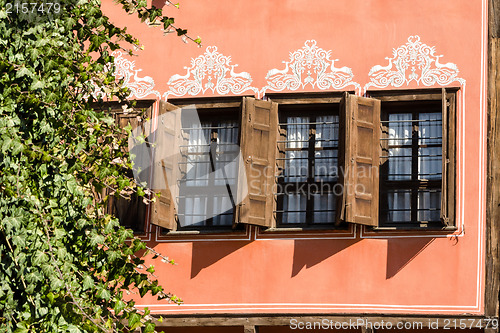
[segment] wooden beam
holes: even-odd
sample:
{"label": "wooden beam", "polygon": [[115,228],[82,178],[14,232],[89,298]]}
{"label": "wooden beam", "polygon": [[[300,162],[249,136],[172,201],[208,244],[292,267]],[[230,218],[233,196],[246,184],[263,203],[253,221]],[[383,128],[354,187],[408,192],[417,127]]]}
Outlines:
{"label": "wooden beam", "polygon": [[486,267],[485,300],[485,315],[490,316],[500,316],[499,304],[500,300],[500,214],[500,159],[497,157],[500,156],[500,43],[500,0],[489,0],[488,17],[489,17],[488,28],[488,38],[489,42],[488,49],[488,125],[487,148],[487,166],[486,229]]}
{"label": "wooden beam", "polygon": [[258,333],[258,327],[257,327],[253,325],[246,325],[248,326],[244,326],[244,333]]}
{"label": "wooden beam", "polygon": [[347,325],[351,323],[355,324],[358,329],[364,327],[368,329],[375,329],[383,322],[386,327],[390,326],[395,330],[402,322],[403,328],[412,328],[416,330],[424,328],[428,328],[433,329],[449,327],[454,323],[460,323],[460,320],[467,322],[469,326],[472,322],[474,328],[477,323],[482,323],[483,327],[488,322],[491,327],[493,318],[498,320],[498,317],[470,316],[472,315],[454,316],[388,316],[378,315],[368,316],[364,314],[340,315],[329,315],[319,314],[303,316],[305,315],[285,314],[286,315],[273,314],[264,315],[248,314],[228,314],[224,315],[202,314],[181,316],[163,315],[163,322],[154,321],[158,327],[184,327],[207,326],[238,326],[250,329],[255,326],[255,333],[258,333],[258,326],[284,326],[291,327],[292,323],[317,323],[332,322],[332,328],[337,323],[341,325],[343,323]]}

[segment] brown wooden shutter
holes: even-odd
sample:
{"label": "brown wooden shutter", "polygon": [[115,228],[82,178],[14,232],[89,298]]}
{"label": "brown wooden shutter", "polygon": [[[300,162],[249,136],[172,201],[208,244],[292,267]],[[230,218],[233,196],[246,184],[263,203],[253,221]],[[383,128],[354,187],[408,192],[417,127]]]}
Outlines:
{"label": "brown wooden shutter", "polygon": [[172,183],[176,178],[178,165],[175,161],[179,154],[179,146],[177,142],[180,131],[180,112],[175,112],[166,116],[167,112],[172,111],[179,108],[165,101],[160,101],[159,114],[157,120],[157,129],[155,134],[155,138],[153,176],[153,192],[161,194],[152,205],[151,214],[151,223],[158,226],[172,230],[176,230],[177,225],[175,204],[176,192],[172,193],[169,185],[169,179]]}
{"label": "brown wooden shutter", "polygon": [[441,198],[441,220],[445,226],[454,225],[455,201],[455,94],[450,94],[449,99],[445,87],[442,90],[442,175]]}
{"label": "brown wooden shutter", "polygon": [[[143,202],[141,197],[134,194],[128,199],[121,197],[110,196],[108,200],[107,213],[113,214],[120,219],[120,224],[126,227],[133,228],[134,230],[143,231],[146,217],[146,206]],[[120,108],[114,108],[112,110],[114,119],[122,130],[124,128],[130,124],[133,131],[137,128],[141,128],[141,134],[147,139],[151,133],[150,123],[146,120],[151,118],[152,112],[152,107],[138,110],[132,110],[126,113]],[[150,173],[150,169],[145,169],[138,175],[140,179],[149,179]],[[120,134],[119,138],[122,139],[128,136],[124,130]],[[134,177],[131,170],[128,177]],[[146,141],[145,146],[150,143]]]}
{"label": "brown wooden shutter", "polygon": [[[239,190],[238,198],[243,198],[242,202],[236,207],[235,222],[251,224],[267,227],[271,227],[273,223],[273,208],[274,196],[273,192],[275,177],[276,139],[278,128],[278,123],[277,104],[269,101],[258,100],[248,97],[244,97],[242,105],[241,137],[240,144],[245,168],[247,186],[242,186],[241,182],[245,180],[239,177]],[[241,191],[246,188],[249,194],[246,197]]]}
{"label": "brown wooden shutter", "polygon": [[345,93],[341,105],[340,116],[339,165],[339,180],[343,187],[343,194],[338,198],[336,220],[337,224],[343,221],[373,226],[378,226],[379,214],[379,176],[380,146],[380,101],[375,99],[359,97]]}

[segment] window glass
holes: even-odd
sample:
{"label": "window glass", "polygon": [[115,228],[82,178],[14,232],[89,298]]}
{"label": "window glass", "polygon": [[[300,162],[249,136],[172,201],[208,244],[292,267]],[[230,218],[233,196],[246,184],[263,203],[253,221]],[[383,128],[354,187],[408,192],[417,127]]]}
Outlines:
{"label": "window glass", "polygon": [[181,228],[216,226],[231,226],[233,222],[233,215],[234,205],[231,194],[227,195],[228,190],[230,191],[229,185],[235,184],[237,176],[237,168],[227,166],[237,158],[239,151],[238,142],[239,126],[237,121],[227,120],[215,120],[203,121],[198,124],[194,124],[182,129],[182,134],[185,144],[181,149],[184,168],[183,177],[180,181],[179,208],[178,215]]}
{"label": "window glass", "polygon": [[338,176],[338,152],[339,120],[338,115],[328,114],[324,112],[312,112],[307,109],[306,116],[285,113],[280,116],[281,139],[278,143],[280,153],[278,159],[282,161],[282,171],[278,179],[277,204],[278,208],[276,212],[278,226],[325,224],[334,222],[336,197],[334,191]]}
{"label": "window glass", "polygon": [[[402,107],[394,108],[382,107],[382,123],[387,130],[381,138],[381,144],[388,156],[381,156],[386,159],[381,168],[380,183],[381,194],[380,203],[381,225],[404,225],[440,222],[441,185],[442,177],[442,112],[427,112],[426,108],[413,105],[406,108]],[[440,102],[436,102],[436,108],[439,107]]]}

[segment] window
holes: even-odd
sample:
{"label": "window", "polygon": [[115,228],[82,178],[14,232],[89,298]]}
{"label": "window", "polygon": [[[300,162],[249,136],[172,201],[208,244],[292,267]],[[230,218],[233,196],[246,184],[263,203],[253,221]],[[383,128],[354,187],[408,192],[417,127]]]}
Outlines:
{"label": "window", "polygon": [[[155,133],[154,191],[161,194],[160,199],[153,205],[152,223],[172,231],[180,230],[217,231],[231,230],[243,224],[270,226],[272,219],[272,190],[274,182],[275,149],[268,149],[275,146],[277,129],[277,107],[275,103],[259,100],[250,97],[236,98],[173,100],[176,105],[161,101],[160,107],[158,127]],[[165,157],[171,155],[172,147],[179,150],[174,156],[179,156],[177,160]],[[197,114],[194,118],[187,112],[189,108]],[[185,106],[180,111],[178,106]],[[194,108],[187,105],[194,104]]]}
{"label": "window", "polygon": [[278,141],[278,154],[277,163],[279,167],[277,182],[277,206],[276,215],[277,225],[286,227],[293,226],[326,225],[333,223],[335,214],[335,187],[337,180],[338,130],[338,104],[311,104],[307,105],[284,106],[279,108],[280,115],[279,119],[280,135]]}
{"label": "window", "polygon": [[442,115],[439,103],[429,102],[407,104],[395,104],[382,108],[382,125],[385,130],[381,139],[382,151],[382,159],[380,179],[380,225],[396,225],[416,223],[423,225],[440,223],[440,212],[442,173]]}
{"label": "window", "polygon": [[181,150],[181,166],[182,170],[180,192],[177,199],[179,204],[177,214],[180,228],[215,227],[232,226],[235,204],[232,191],[237,181],[237,168],[226,167],[235,160],[239,153],[238,141],[239,137],[239,123],[238,114],[219,115],[220,119],[214,116],[212,109],[210,117],[202,118],[200,124],[188,124],[180,130],[186,144],[180,146]]}
{"label": "window", "polygon": [[[284,230],[288,228],[335,228],[346,222],[388,229],[453,230],[455,205],[455,97],[457,89],[440,90],[430,89],[409,91],[371,91],[368,98],[346,93],[306,93],[293,95],[273,94],[265,101],[252,98],[196,99],[172,101],[180,106],[195,103],[199,122],[185,122],[180,115],[164,123],[160,121],[155,133],[157,150],[153,171],[155,178],[169,185],[157,190],[163,194],[153,206],[152,222],[169,230],[194,230],[229,231],[243,223]],[[174,115],[175,105],[160,102],[160,115]],[[164,158],[173,148],[178,149],[178,162],[167,162]],[[165,141],[163,132],[173,133],[171,141]]]}
{"label": "window", "polygon": [[444,90],[385,92],[370,92],[371,96],[381,101],[381,122],[380,149],[373,148],[380,151],[379,194],[379,223],[373,225],[386,228],[407,229],[453,229],[454,224],[455,172],[455,90]]}
{"label": "window", "polygon": [[[143,202],[143,198],[134,194],[128,199],[118,196],[109,196],[108,201],[107,212],[116,216],[119,220],[121,225],[131,229],[137,233],[143,233],[145,229],[147,210],[147,205]],[[143,133],[146,137],[150,130],[147,126],[149,126],[147,120],[151,118],[153,101],[148,100],[137,101],[132,111],[124,112],[122,106],[117,102],[109,102],[102,104],[99,108],[110,113],[117,123],[119,124],[120,128],[124,128],[130,124],[133,129],[140,128]],[[142,171],[138,174],[138,180],[148,182],[150,174],[150,168]],[[137,151],[146,151],[139,146],[135,146],[131,154],[137,154]],[[129,175],[132,179],[134,176],[131,170],[129,170]],[[124,132],[122,135],[125,136]]]}

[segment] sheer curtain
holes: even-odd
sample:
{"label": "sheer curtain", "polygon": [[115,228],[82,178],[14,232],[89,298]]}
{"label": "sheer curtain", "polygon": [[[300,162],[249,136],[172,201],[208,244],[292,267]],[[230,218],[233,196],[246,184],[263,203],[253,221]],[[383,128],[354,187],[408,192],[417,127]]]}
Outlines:
{"label": "sheer curtain", "polygon": [[209,185],[210,161],[209,157],[210,147],[210,131],[206,124],[192,124],[191,127],[184,130],[184,135],[187,136],[187,143],[186,166],[185,176],[181,181],[180,188],[179,213],[181,226],[201,226],[205,225],[205,221],[207,214],[207,197],[202,195],[195,195],[189,194],[189,188],[205,186]]}
{"label": "sheer curtain", "polygon": [[[411,180],[412,168],[412,115],[407,113],[401,114],[390,114],[388,130],[389,134],[389,147],[394,146],[409,146],[410,148],[399,147],[389,148],[388,155],[388,180]],[[389,190],[387,194],[388,198],[388,217],[389,221],[411,221],[411,190],[406,189]]]}
{"label": "sheer curtain", "polygon": [[[286,155],[284,175],[284,179],[285,183],[298,183],[307,181],[308,167],[308,150],[300,150],[308,147],[309,133],[309,127],[310,117],[287,117],[287,128],[286,147],[298,150],[286,151]],[[282,223],[303,223],[306,219],[306,213],[307,197],[298,193],[286,193],[286,188],[283,203],[283,214]]]}
{"label": "sheer curtain", "polygon": [[[389,114],[389,121],[388,132],[389,136],[388,167],[388,180],[401,181],[441,180],[441,152],[442,148],[441,117],[441,113],[420,113],[418,121],[412,122],[412,114],[408,113]],[[388,218],[390,222],[411,222],[411,214],[412,190],[401,188],[387,191],[388,207]],[[432,189],[419,189],[417,198],[418,206],[417,220],[422,221],[438,221],[440,216],[440,188]],[[416,157],[418,166],[417,179],[412,179],[412,161]],[[418,139],[418,156],[412,156],[412,143],[413,139]],[[414,123],[418,123],[418,138],[412,138],[412,128]]]}
{"label": "sheer curtain", "polygon": [[[233,206],[230,197],[226,194],[227,190],[226,185],[233,185],[236,181],[238,168],[232,167],[224,168],[237,157],[239,152],[238,139],[239,130],[236,122],[226,121],[217,124],[217,142],[216,151],[212,153],[215,161],[214,182],[214,186],[221,186],[221,191],[223,195],[214,194],[213,201],[213,225],[231,225],[233,218]],[[236,193],[228,193],[235,198]]]}
{"label": "sheer curtain", "polygon": [[[419,146],[425,147],[419,147],[418,168],[418,176],[420,180],[438,180],[442,179],[442,117],[441,113],[419,113]],[[439,221],[440,217],[440,206],[441,194],[440,189],[434,189],[432,190],[425,190],[419,191],[418,198],[418,219],[421,221]]]}
{"label": "sheer curtain", "polygon": [[[325,116],[316,116],[316,122],[315,149],[323,148],[320,150],[316,150],[315,153],[314,177],[316,182],[336,182],[338,175],[338,144],[339,128],[338,124],[339,120],[338,116],[329,115]],[[313,219],[313,223],[326,223],[334,221],[335,200],[332,187],[327,191],[326,187],[318,193],[313,195],[313,210],[314,208]]]}
{"label": "sheer curtain", "polygon": [[[312,197],[313,204],[312,223],[326,223],[334,221],[335,200],[332,186],[323,182],[335,182],[338,175],[337,161],[338,155],[338,116],[326,115],[313,118],[307,117],[287,117],[287,126],[286,149],[294,149],[286,152],[286,158],[284,176],[284,182],[293,184],[299,188],[299,192],[291,193],[285,188],[283,207],[282,223],[306,223],[307,199]],[[312,120],[315,124],[316,131],[314,144],[315,148],[314,156],[309,156],[307,149],[309,145],[309,132]],[[314,159],[314,184],[307,182],[309,174],[309,159]],[[300,183],[307,185],[300,187]]]}
{"label": "sheer curtain", "polygon": [[[238,156],[239,149],[237,145],[238,135],[238,126],[236,122],[226,121],[225,122],[193,124],[190,128],[185,130],[187,137],[186,174],[181,187],[181,207],[180,212],[184,217],[182,226],[204,226],[208,218],[212,218],[212,225],[232,225],[233,208],[231,200],[228,195],[226,185],[234,184],[237,174],[237,168],[223,168]],[[214,131],[217,135],[216,149],[211,152],[211,135]],[[215,171],[211,168],[210,153],[214,161]]]}

